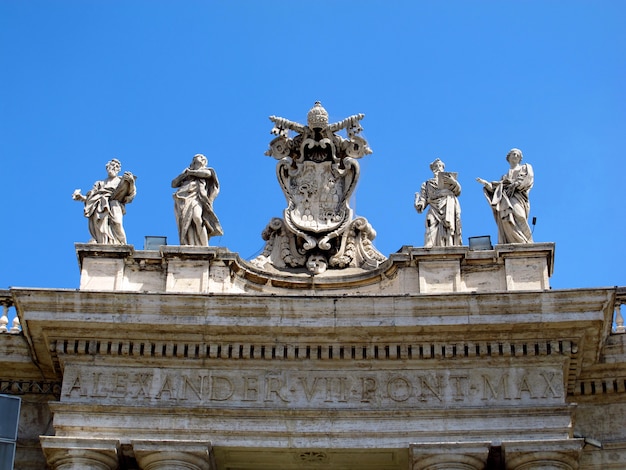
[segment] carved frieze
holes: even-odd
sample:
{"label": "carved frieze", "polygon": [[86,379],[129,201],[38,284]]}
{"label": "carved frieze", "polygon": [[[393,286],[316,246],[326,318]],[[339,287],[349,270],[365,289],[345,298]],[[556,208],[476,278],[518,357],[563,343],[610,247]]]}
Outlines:
{"label": "carved frieze", "polygon": [[257,369],[213,369],[137,368],[85,367],[67,367],[65,374],[61,402],[89,402],[97,398],[101,403],[120,404],[143,403],[192,406],[290,408],[329,408],[362,409],[465,407],[493,405],[520,406],[544,404],[563,404],[565,397],[562,367],[541,366],[534,367],[427,369],[410,369],[377,371],[343,370],[278,370],[270,372]]}

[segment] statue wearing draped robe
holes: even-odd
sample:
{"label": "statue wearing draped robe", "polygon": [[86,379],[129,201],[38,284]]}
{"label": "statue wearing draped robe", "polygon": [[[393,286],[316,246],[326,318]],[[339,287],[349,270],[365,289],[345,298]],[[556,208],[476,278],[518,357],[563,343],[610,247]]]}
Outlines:
{"label": "statue wearing draped robe", "polygon": [[213,202],[219,192],[220,186],[215,170],[207,167],[207,159],[204,155],[196,154],[190,165],[178,176],[172,182],[172,188],[179,188],[173,195],[175,206],[175,211],[180,243],[181,245],[208,246],[210,237],[222,235],[223,231],[219,221],[213,210]]}
{"label": "statue wearing draped robe", "polygon": [[532,234],[528,221],[530,210],[529,193],[534,181],[533,169],[530,164],[520,164],[523,157],[521,150],[513,148],[508,154],[506,158],[510,166],[509,171],[498,181],[490,182],[478,177],[477,182],[483,185],[483,191],[492,209],[498,229],[498,244],[517,243],[533,243]]}
{"label": "statue wearing draped robe", "polygon": [[461,186],[456,179],[456,174],[444,171],[445,165],[439,158],[429,164],[434,176],[422,184],[420,192],[416,193],[414,205],[418,213],[422,213],[428,206],[425,225],[424,247],[429,248],[436,246],[454,246],[462,244],[461,232],[460,205],[457,198],[461,192]]}

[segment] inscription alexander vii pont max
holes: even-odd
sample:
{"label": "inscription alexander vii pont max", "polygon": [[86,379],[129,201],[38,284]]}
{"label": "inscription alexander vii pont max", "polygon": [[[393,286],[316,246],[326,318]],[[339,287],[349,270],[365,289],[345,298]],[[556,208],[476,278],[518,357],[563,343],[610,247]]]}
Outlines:
{"label": "inscription alexander vii pont max", "polygon": [[377,372],[347,371],[282,371],[274,373],[255,370],[240,370],[236,372],[217,370],[143,369],[79,368],[71,367],[65,373],[61,400],[67,402],[97,399],[118,404],[150,401],[186,405],[202,404],[212,406],[310,408],[314,407],[373,408],[386,406],[403,407],[427,407],[448,406],[454,404],[472,406],[486,401],[510,405],[514,402],[535,404],[539,401],[553,404],[562,403],[564,398],[562,371],[557,367],[490,369],[463,369],[439,371],[409,370]]}

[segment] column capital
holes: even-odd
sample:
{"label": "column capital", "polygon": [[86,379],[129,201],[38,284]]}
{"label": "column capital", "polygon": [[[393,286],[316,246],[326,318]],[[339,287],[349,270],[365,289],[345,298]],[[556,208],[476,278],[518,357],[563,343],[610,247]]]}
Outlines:
{"label": "column capital", "polygon": [[549,439],[547,440],[535,440],[503,441],[502,446],[504,453],[507,470],[577,470],[579,467],[579,462],[584,444],[584,439]]}
{"label": "column capital", "polygon": [[46,436],[40,436],[41,446],[47,462],[50,467],[54,470],[116,470],[118,467],[118,457],[120,445],[119,440],[115,439],[84,438],[78,437]]}
{"label": "column capital", "polygon": [[412,463],[412,470],[482,470],[486,465],[489,453],[491,442],[433,442],[431,443],[416,443],[410,445],[410,456]]}
{"label": "column capital", "polygon": [[183,468],[191,470],[214,470],[215,466],[213,463],[211,442],[205,441],[177,440],[132,440],[131,442],[136,460],[142,470],[166,470],[174,468]]}

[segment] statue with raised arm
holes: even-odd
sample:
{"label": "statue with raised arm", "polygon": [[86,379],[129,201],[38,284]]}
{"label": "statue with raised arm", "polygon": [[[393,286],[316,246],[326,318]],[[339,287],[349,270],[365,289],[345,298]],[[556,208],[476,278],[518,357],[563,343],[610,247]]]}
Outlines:
{"label": "statue with raised arm", "polygon": [[214,169],[206,166],[208,162],[207,158],[202,154],[198,154],[193,157],[191,164],[179,175],[172,182],[172,188],[179,188],[173,195],[180,245],[208,246],[210,237],[222,235],[223,231],[219,221],[213,210],[213,202],[217,196],[220,188],[218,179]]}
{"label": "statue with raised arm", "polygon": [[533,169],[530,164],[521,164],[523,156],[521,150],[514,148],[509,151],[506,157],[510,167],[507,173],[498,181],[490,182],[480,178],[475,179],[483,186],[484,193],[492,209],[498,228],[498,244],[517,243],[533,243],[532,234],[528,223],[528,219],[530,211],[529,192],[533,185],[534,179]]}
{"label": "statue with raised arm", "polygon": [[125,212],[125,205],[131,202],[136,194],[135,177],[131,172],[126,172],[120,177],[121,164],[119,160],[113,159],[106,164],[107,179],[96,182],[90,191],[83,195],[80,189],[76,189],[71,197],[75,200],[84,202],[84,214],[88,219],[88,227],[92,238],[89,243],[108,244],[127,244],[126,237],[122,223]]}
{"label": "statue with raised arm", "polygon": [[457,173],[444,172],[445,164],[438,158],[430,164],[430,168],[433,173],[433,177],[422,184],[420,192],[416,193],[414,205],[418,213],[422,213],[428,206],[425,223],[424,247],[429,248],[436,246],[453,246],[462,245],[461,231],[460,206],[457,198],[461,192],[461,185],[457,182]]}

